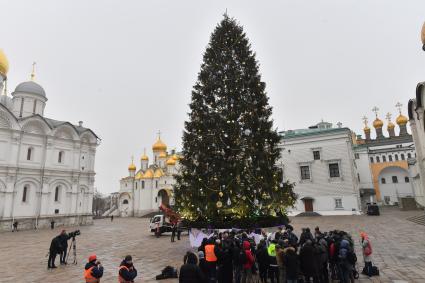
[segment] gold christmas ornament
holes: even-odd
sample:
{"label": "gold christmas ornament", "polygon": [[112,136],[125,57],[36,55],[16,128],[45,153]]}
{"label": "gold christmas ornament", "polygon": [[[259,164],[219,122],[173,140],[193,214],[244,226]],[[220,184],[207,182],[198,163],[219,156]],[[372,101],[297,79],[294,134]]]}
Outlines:
{"label": "gold christmas ornament", "polygon": [[223,204],[221,203],[223,202],[219,201],[216,203],[217,208],[221,208]]}
{"label": "gold christmas ornament", "polygon": [[223,197],[223,192],[219,192],[219,196],[222,197]]}

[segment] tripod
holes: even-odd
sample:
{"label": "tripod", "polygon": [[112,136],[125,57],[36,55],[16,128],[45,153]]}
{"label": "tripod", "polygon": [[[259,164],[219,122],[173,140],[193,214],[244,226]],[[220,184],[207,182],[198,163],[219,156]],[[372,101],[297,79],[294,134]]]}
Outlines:
{"label": "tripod", "polygon": [[69,248],[66,260],[67,263],[68,261],[68,260],[70,253],[72,247],[73,253],[73,264],[77,264],[77,252],[76,248],[77,248],[76,244],[76,240],[74,236],[72,239],[72,240],[71,244]]}

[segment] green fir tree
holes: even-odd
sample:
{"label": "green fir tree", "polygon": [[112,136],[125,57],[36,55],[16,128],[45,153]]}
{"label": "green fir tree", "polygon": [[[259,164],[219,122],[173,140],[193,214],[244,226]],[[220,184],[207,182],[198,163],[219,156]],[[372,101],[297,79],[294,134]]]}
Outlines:
{"label": "green fir tree", "polygon": [[264,216],[285,215],[286,208],[293,205],[296,197],[293,191],[293,185],[289,183],[281,183],[282,174],[277,162],[280,156],[278,145],[280,138],[271,120],[272,108],[268,103],[264,82],[262,82],[257,61],[242,27],[235,20],[224,14],[224,18],[211,35],[210,42],[205,52],[197,82],[193,88],[190,106],[189,121],[185,122],[185,130],[183,136],[183,155],[180,174],[176,176],[177,180],[175,191],[176,207],[183,217],[192,221],[206,221],[210,223],[222,223],[231,219],[254,218]]}

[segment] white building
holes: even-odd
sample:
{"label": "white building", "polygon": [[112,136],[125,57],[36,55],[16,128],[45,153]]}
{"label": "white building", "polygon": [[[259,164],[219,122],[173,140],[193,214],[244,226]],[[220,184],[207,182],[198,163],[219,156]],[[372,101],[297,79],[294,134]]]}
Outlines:
{"label": "white building", "polygon": [[365,126],[364,128],[365,138],[357,137],[354,148],[361,198],[363,209],[368,202],[376,202],[383,205],[395,205],[399,204],[401,198],[412,198],[415,196],[408,170],[408,164],[407,160],[415,157],[415,147],[411,136],[407,131],[406,125],[408,120],[405,116],[401,114],[401,104],[397,104],[400,112],[396,120],[398,127],[398,132],[397,134],[395,124],[391,122],[391,115],[387,113],[387,135],[383,130],[384,122],[378,118],[376,106],[374,109],[376,117],[373,123],[375,130],[375,138],[371,138],[371,129],[367,126],[367,117],[364,117]]}
{"label": "white building", "polygon": [[28,229],[37,228],[49,225],[53,219],[57,225],[87,224],[92,222],[92,201],[95,175],[94,168],[96,148],[98,144],[98,139],[94,132],[82,126],[82,121],[77,126],[68,122],[54,120],[44,116],[44,111],[47,99],[44,89],[34,81],[34,72],[31,81],[24,82],[18,85],[9,97],[5,90],[8,66],[6,58],[0,49],[0,92],[2,93],[0,103],[0,230],[10,230],[13,222],[18,221],[18,229]]}
{"label": "white building", "polygon": [[153,155],[153,163],[149,165],[149,159],[145,152],[140,159],[140,169],[138,170],[132,161],[128,168],[129,175],[120,180],[119,203],[119,215],[123,217],[130,216],[141,216],[157,210],[161,204],[170,205],[174,205],[173,188],[175,181],[174,176],[178,171],[179,156],[173,151],[169,154],[167,152],[167,147],[158,136],[158,139],[152,147]]}
{"label": "white building", "polygon": [[284,179],[295,183],[295,192],[299,195],[294,209],[290,210],[288,215],[296,215],[304,212],[308,214],[315,213],[322,215],[345,215],[358,214],[360,209],[359,198],[359,192],[355,169],[352,134],[349,128],[332,128],[332,124],[323,122],[307,129],[285,131],[280,133],[282,137],[281,144],[281,163]]}
{"label": "white building", "polygon": [[[425,82],[417,84],[416,93],[416,98],[409,101],[408,108],[409,120],[413,138],[416,149],[416,157],[408,160],[409,162],[409,169],[415,194],[416,200],[421,206],[425,206]],[[425,24],[423,30],[425,32]]]}

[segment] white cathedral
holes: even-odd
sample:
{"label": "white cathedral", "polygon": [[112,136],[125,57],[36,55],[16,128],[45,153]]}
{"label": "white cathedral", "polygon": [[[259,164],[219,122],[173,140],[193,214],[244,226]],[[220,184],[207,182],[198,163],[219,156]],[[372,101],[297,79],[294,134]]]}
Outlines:
{"label": "white cathedral", "polygon": [[123,217],[132,216],[142,216],[157,210],[161,204],[170,205],[174,205],[173,187],[175,180],[173,175],[178,172],[179,164],[179,156],[172,150],[168,155],[166,143],[165,145],[159,137],[152,147],[153,155],[153,163],[149,165],[149,159],[145,152],[140,159],[140,168],[138,171],[132,160],[128,168],[129,175],[120,180],[120,184],[118,214]]}
{"label": "white cathedral", "polygon": [[12,225],[16,220],[19,229],[33,229],[48,226],[52,220],[58,225],[67,225],[88,224],[92,223],[92,204],[95,172],[94,167],[96,150],[99,140],[95,133],[89,129],[84,127],[80,121],[77,126],[69,122],[51,119],[44,116],[45,105],[48,100],[44,89],[34,81],[34,69],[30,80],[19,84],[9,97],[6,90],[7,84],[8,62],[4,54],[0,49],[0,210],[0,230],[11,230]]}

